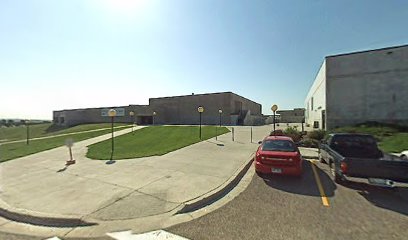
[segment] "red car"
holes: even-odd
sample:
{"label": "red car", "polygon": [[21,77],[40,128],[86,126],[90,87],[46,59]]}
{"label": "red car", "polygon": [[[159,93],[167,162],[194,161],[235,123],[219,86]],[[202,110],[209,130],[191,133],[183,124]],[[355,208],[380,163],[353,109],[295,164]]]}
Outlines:
{"label": "red car", "polygon": [[267,136],[260,144],[262,145],[259,146],[255,156],[255,168],[258,173],[269,173],[283,175],[288,175],[301,176],[303,172],[302,163],[303,165],[303,159],[301,155],[299,150],[296,145],[290,137],[282,136]]}

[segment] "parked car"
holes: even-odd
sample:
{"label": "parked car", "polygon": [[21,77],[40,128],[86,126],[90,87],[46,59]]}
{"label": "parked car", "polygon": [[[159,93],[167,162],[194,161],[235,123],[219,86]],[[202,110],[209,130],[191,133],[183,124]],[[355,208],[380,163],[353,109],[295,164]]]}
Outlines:
{"label": "parked car", "polygon": [[369,184],[381,186],[392,187],[395,182],[408,182],[408,161],[402,159],[396,156],[384,153],[378,148],[376,140],[373,136],[366,134],[358,134],[341,133],[337,134],[331,134],[320,144],[319,151],[319,160],[328,164],[334,181],[338,183],[360,179],[368,180]]}
{"label": "parked car", "polygon": [[301,176],[303,172],[302,163],[303,165],[303,160],[299,150],[296,145],[290,137],[282,136],[268,136],[261,142],[256,153],[255,158],[255,168],[258,173],[264,173],[269,174],[269,173],[281,175],[290,175]]}

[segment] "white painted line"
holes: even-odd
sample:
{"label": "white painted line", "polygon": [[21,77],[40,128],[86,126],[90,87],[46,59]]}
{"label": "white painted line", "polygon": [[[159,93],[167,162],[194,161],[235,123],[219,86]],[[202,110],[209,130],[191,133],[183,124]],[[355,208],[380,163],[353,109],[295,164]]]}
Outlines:
{"label": "white painted line", "polygon": [[56,237],[51,237],[53,238],[44,239],[47,240],[62,240],[60,238]]}
{"label": "white painted line", "polygon": [[161,230],[153,231],[141,234],[132,234],[131,230],[128,231],[116,232],[111,233],[107,233],[107,235],[117,240],[189,240],[189,239],[170,233],[163,230]]}

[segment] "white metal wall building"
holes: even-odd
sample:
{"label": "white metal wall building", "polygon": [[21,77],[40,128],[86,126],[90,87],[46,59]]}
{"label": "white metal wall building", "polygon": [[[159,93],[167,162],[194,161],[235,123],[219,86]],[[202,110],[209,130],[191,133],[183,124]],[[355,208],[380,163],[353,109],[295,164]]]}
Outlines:
{"label": "white metal wall building", "polygon": [[374,50],[329,56],[324,60],[313,84],[305,100],[305,122],[316,128],[325,129],[331,129],[338,127],[357,124],[371,121],[404,125],[408,125],[408,45],[392,47]]}

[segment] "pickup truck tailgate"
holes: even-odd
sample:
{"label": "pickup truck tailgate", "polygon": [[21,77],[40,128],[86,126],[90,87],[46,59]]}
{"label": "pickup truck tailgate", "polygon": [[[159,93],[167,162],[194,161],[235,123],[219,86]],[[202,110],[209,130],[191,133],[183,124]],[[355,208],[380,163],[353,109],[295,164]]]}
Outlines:
{"label": "pickup truck tailgate", "polygon": [[373,178],[379,178],[393,180],[399,182],[408,182],[408,161],[398,158],[388,157],[377,159],[351,158],[347,158],[343,161],[347,163],[347,169],[345,175],[350,177]]}

